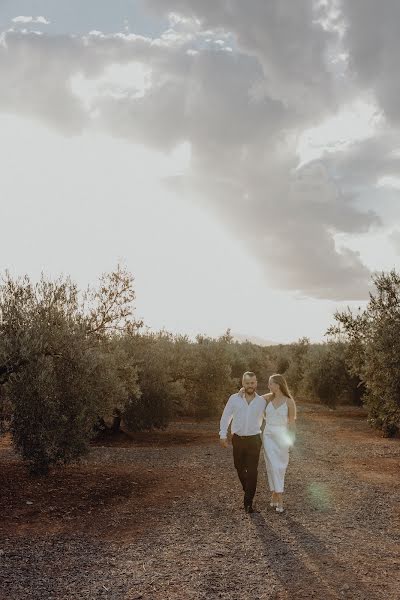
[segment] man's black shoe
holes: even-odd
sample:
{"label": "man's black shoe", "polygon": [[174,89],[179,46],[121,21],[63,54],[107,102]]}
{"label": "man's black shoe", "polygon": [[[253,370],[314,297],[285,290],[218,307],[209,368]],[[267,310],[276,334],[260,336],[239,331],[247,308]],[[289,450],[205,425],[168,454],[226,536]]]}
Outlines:
{"label": "man's black shoe", "polygon": [[245,512],[249,514],[253,513],[254,511],[253,507],[251,506],[253,505],[245,505]]}

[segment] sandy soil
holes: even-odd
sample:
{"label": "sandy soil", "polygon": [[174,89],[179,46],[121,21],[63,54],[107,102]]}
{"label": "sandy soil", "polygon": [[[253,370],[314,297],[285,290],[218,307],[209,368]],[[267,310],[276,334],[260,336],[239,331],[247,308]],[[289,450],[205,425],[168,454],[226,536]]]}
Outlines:
{"label": "sandy soil", "polygon": [[362,409],[343,409],[333,412],[319,406],[299,404],[298,440],[291,456],[286,483],[286,511],[280,516],[270,509],[263,457],[260,458],[256,513],[247,516],[243,511],[241,490],[233,466],[231,447],[226,451],[217,444],[218,423],[175,423],[165,432],[132,436],[124,435],[94,445],[83,463],[51,474],[46,480],[30,478],[4,438],[0,442],[0,600],[84,600],[88,599],[145,600],[227,599],[231,600],[302,599],[336,599],[341,598],[398,600],[400,596],[400,441],[382,438],[368,427]]}

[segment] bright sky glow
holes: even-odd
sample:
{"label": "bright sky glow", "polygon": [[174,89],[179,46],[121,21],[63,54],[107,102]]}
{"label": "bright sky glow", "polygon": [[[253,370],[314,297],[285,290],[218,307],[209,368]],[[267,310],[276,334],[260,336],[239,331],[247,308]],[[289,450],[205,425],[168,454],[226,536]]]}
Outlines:
{"label": "bright sky glow", "polygon": [[[248,5],[232,0],[228,11],[223,3],[168,0],[137,0],[37,1],[33,13],[30,0],[0,2],[0,127],[1,197],[4,226],[0,240],[0,269],[37,277],[42,270],[51,276],[70,274],[83,288],[122,260],[136,278],[137,315],[154,329],[164,328],[178,333],[220,335],[229,327],[236,333],[284,343],[305,336],[321,341],[336,309],[365,302],[371,272],[396,267],[400,251],[398,192],[400,188],[399,124],[397,78],[398,35],[392,36],[389,14],[357,16],[361,6],[328,0],[317,3],[306,0],[287,10],[287,2],[268,4],[260,0]],[[370,49],[371,30],[385,32]]]}

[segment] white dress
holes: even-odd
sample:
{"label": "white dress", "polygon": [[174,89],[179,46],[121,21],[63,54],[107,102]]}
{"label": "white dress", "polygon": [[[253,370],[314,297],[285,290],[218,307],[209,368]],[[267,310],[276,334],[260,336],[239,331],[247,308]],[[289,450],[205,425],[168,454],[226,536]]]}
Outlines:
{"label": "white dress", "polygon": [[275,408],[270,400],[266,406],[265,415],[266,423],[263,434],[263,448],[269,486],[270,490],[280,493],[284,492],[284,483],[285,475],[289,460],[289,448],[292,444],[292,439],[288,427],[288,407],[286,401],[277,408]]}

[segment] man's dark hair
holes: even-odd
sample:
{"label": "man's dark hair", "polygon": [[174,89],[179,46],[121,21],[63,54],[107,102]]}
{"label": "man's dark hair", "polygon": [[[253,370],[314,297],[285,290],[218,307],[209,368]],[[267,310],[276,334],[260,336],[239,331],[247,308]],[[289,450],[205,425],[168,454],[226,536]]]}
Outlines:
{"label": "man's dark hair", "polygon": [[244,373],[242,378],[243,380],[245,376],[252,377],[256,377],[255,373],[253,372],[248,371]]}

